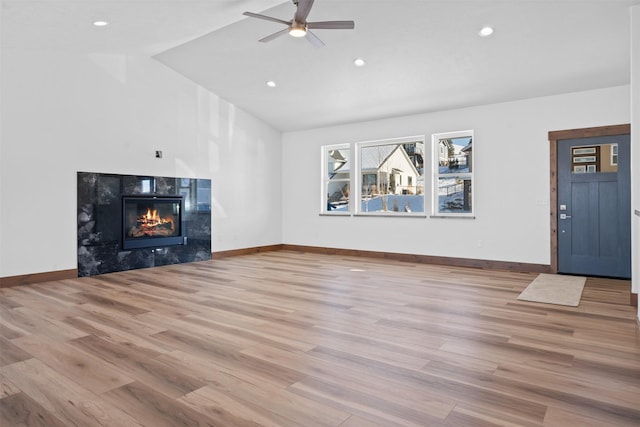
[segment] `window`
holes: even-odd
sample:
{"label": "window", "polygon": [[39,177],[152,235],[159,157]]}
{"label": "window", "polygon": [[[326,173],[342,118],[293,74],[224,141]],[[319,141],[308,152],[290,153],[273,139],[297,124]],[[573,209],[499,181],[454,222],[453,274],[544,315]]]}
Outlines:
{"label": "window", "polygon": [[617,172],[618,154],[618,146],[615,144],[604,144],[587,146],[571,147],[570,167],[573,174],[596,173],[606,173]]}
{"label": "window", "polygon": [[356,187],[358,191],[357,198],[360,202],[356,207],[357,214],[374,215],[412,215],[416,216],[424,215],[425,210],[424,189],[424,137],[420,136],[360,143],[355,145],[358,155],[358,171],[359,183]]}
{"label": "window", "polygon": [[473,131],[462,131],[445,133],[433,134],[432,139],[434,157],[433,204],[432,212],[434,216],[452,216],[473,217],[473,193],[472,189],[473,181]]}
{"label": "window", "polygon": [[322,147],[323,170],[322,173],[322,203],[321,212],[333,214],[350,214],[350,208],[349,203],[351,174],[350,147],[348,144],[343,144]]}

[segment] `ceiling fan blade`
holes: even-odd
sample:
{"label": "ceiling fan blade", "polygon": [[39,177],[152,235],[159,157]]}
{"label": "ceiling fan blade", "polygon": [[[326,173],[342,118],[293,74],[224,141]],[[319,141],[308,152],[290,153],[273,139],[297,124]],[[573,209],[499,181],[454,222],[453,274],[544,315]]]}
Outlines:
{"label": "ceiling fan blade", "polygon": [[259,40],[259,42],[268,42],[280,36],[288,33],[289,29],[290,28],[286,28],[277,32],[267,36]]}
{"label": "ceiling fan blade", "polygon": [[312,44],[314,48],[319,48],[324,46],[325,45],[323,41],[312,32],[308,30],[307,29],[306,38],[311,44]]}
{"label": "ceiling fan blade", "polygon": [[314,0],[293,0],[293,2],[297,7],[294,17],[294,21],[301,24],[306,22],[306,20],[313,5]]}
{"label": "ceiling fan blade", "polygon": [[285,21],[280,19],[268,16],[254,13],[250,12],[245,12],[242,14],[249,17],[256,18],[266,20],[283,24],[288,26],[290,25],[290,21]]}
{"label": "ceiling fan blade", "polygon": [[307,22],[307,28],[314,29],[354,29],[355,26],[354,21],[321,21],[317,22]]}

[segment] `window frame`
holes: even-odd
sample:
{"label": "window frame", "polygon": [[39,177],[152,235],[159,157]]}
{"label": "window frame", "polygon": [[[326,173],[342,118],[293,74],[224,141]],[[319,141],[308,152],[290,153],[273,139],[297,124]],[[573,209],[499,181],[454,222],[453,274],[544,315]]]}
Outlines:
{"label": "window frame", "polygon": [[[325,145],[321,147],[321,200],[320,215],[343,216],[348,216],[352,214],[352,201],[353,197],[351,197],[353,185],[353,174],[354,166],[353,151],[350,143],[345,143],[339,144]],[[349,176],[345,180],[344,178],[333,181],[329,175],[328,162],[330,156],[329,151],[346,150],[348,154],[347,162],[352,162],[348,170]],[[349,184],[349,195],[347,203],[347,209],[335,211],[328,209],[329,201],[328,185],[333,182],[344,182]]]}
{"label": "window frame", "polygon": [[618,166],[618,143],[614,143],[610,145],[610,165],[613,166]]}
{"label": "window frame", "polygon": [[[425,161],[427,145],[425,135],[415,135],[411,136],[358,142],[354,144],[355,172],[352,177],[353,181],[352,192],[353,195],[352,200],[356,201],[352,206],[355,216],[392,217],[411,217],[426,218],[427,214],[427,192],[425,186]],[[416,165],[412,165],[418,173],[415,179],[416,192],[418,191],[419,185],[419,178],[422,177],[422,192],[418,194],[422,195],[422,211],[405,211],[403,207],[398,206],[398,210],[389,209],[387,204],[387,210],[381,211],[367,211],[362,209],[363,192],[362,149],[364,148],[389,145],[396,145],[409,144],[412,143],[422,143],[422,172],[419,171]],[[392,185],[392,174],[387,173],[384,177],[383,185],[386,187]],[[403,179],[399,176],[399,182],[395,185],[402,186]],[[387,195],[398,195],[397,193]]]}
{"label": "window frame", "polygon": [[[431,217],[436,218],[475,218],[475,183],[474,172],[475,172],[473,151],[475,144],[474,130],[470,130],[436,133],[432,134],[432,194],[431,201],[432,205],[431,212]],[[470,198],[471,211],[453,212],[441,211],[439,201],[439,185],[440,179],[445,177],[466,180],[470,180],[470,187],[471,191]],[[469,168],[469,172],[465,172],[457,173],[453,172],[445,173],[440,173],[440,141],[447,139],[460,139],[462,138],[471,138],[471,154],[466,156]]]}

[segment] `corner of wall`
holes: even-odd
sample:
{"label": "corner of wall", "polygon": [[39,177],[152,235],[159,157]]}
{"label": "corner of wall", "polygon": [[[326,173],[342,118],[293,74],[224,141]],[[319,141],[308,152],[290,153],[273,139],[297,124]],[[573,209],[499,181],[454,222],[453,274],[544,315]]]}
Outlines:
{"label": "corner of wall", "polygon": [[[636,165],[640,165],[640,5],[631,6],[631,91],[631,153],[632,207],[633,213],[632,218],[632,292],[637,294],[640,290],[640,171]],[[640,322],[640,307],[638,313],[638,318]]]}

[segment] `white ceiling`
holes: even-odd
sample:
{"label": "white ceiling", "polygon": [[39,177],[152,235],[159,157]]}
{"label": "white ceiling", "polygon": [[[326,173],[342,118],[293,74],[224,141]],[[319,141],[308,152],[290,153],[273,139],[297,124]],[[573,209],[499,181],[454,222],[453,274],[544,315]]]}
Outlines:
{"label": "white ceiling", "polygon": [[[281,131],[291,131],[368,120],[628,84],[630,80],[630,7],[640,0],[316,0],[308,20],[355,20],[355,30],[314,30],[327,45],[316,50],[305,40],[284,36],[265,44],[256,40],[283,28],[277,23],[244,17],[241,12],[250,11],[289,20],[295,11],[291,1],[252,0],[2,0],[2,48],[61,50],[82,53],[106,52],[149,55]],[[496,28],[492,37],[480,38],[477,33],[484,24]],[[111,22],[107,28],[95,28],[90,23],[98,18]],[[355,57],[365,58],[367,65],[359,69],[352,64]],[[277,82],[276,89],[265,86],[268,79]]]}

